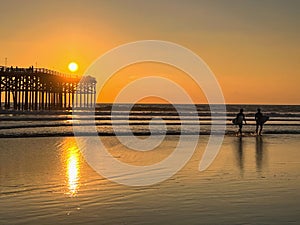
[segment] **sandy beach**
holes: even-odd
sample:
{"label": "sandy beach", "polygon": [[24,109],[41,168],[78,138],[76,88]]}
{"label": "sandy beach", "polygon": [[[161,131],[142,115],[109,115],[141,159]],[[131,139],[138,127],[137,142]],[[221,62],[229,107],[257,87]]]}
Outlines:
{"label": "sandy beach", "polygon": [[[186,166],[170,179],[155,185],[143,187],[130,187],[117,184],[103,178],[88,166],[77,147],[74,137],[1,139],[0,156],[0,199],[0,224],[138,224],[293,224],[297,224],[300,220],[299,213],[300,209],[299,200],[300,177],[299,148],[300,140],[298,135],[267,135],[262,137],[245,137],[241,138],[226,136],[218,156],[210,167],[204,172],[198,172],[199,163],[208,139],[208,136],[201,136],[196,150],[193,156]],[[161,160],[170,154],[176,146],[178,140],[177,136],[168,136],[158,148],[148,152],[129,151],[117,141],[115,137],[101,137],[113,156],[127,163],[145,165]]]}

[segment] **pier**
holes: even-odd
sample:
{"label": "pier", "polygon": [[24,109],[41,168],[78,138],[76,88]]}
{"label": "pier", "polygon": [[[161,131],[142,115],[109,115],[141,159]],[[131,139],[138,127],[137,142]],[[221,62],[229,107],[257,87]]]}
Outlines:
{"label": "pier", "polygon": [[7,67],[0,66],[0,110],[7,110],[31,111],[36,110],[67,110],[73,108],[90,108],[95,107],[96,101],[96,79],[90,76],[79,77],[81,76],[64,74],[59,72],[43,68],[37,68],[31,67],[27,68]]}

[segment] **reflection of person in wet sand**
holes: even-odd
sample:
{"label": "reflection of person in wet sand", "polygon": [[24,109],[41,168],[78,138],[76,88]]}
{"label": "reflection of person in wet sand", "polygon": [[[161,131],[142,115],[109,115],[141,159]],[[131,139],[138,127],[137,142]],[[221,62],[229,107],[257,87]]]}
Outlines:
{"label": "reflection of person in wet sand", "polygon": [[[257,135],[255,142],[251,142],[256,145],[252,147],[254,148],[255,146],[255,154],[256,168],[256,172],[260,173],[263,172],[263,168],[265,163],[265,154],[266,146],[264,146],[263,139],[262,137],[258,136]],[[240,137],[241,138],[236,139],[235,144],[235,150],[236,162],[242,176],[243,176],[244,172],[245,165],[244,167],[245,161],[245,156],[250,154],[244,154],[245,152],[245,143],[246,143],[250,143],[247,141],[251,139],[246,139],[246,142],[245,141],[245,139]]]}
{"label": "reflection of person in wet sand", "polygon": [[262,169],[263,153],[263,141],[262,137],[257,137],[256,140],[256,166],[258,171],[261,171]]}
{"label": "reflection of person in wet sand", "polygon": [[243,174],[244,166],[244,161],[243,146],[243,139],[241,138],[240,137],[237,141],[236,151],[237,163],[241,173],[241,175]]}

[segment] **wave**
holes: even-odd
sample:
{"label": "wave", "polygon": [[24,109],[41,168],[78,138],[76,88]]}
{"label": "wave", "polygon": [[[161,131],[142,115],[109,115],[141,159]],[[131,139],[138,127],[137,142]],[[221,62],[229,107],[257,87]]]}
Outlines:
{"label": "wave", "polygon": [[[96,116],[91,119],[91,115],[85,116],[74,116],[75,120],[91,120],[93,119],[102,121],[105,120],[136,120],[143,121],[155,119],[172,120],[190,120],[197,121],[212,120],[211,115],[191,116],[189,115],[175,116],[164,114],[158,115],[155,114],[151,115],[128,115],[130,116],[124,115],[113,115],[115,116],[108,115]],[[48,117],[29,116],[25,117],[4,117],[0,118],[0,121],[72,121],[73,117],[72,116]],[[283,116],[279,117],[270,117],[270,121],[300,121],[300,117],[294,117]],[[230,121],[235,117],[233,116],[215,115],[214,120],[226,120]],[[254,117],[246,117],[247,121],[254,121]]]}
{"label": "wave", "polygon": [[[58,127],[62,127],[83,126],[113,126],[111,125],[118,126],[124,126],[128,125],[133,126],[148,126],[150,121],[140,121],[138,122],[112,122],[90,123],[86,123],[74,124],[70,123],[52,124],[34,124],[8,125],[0,126],[0,129],[9,129],[28,128],[37,128]],[[181,121],[176,122],[156,123],[152,121],[151,122],[151,126],[159,126],[163,125],[170,126],[179,126],[183,125],[196,126],[200,125],[201,126],[211,126],[212,124],[217,125],[223,125],[223,123],[199,122],[200,123],[190,122],[179,122]],[[300,127],[300,122],[299,124],[287,123],[277,123],[273,124],[271,123],[267,123],[269,124],[265,124],[265,126],[283,126]],[[226,123],[227,126],[233,126],[231,122],[231,121]],[[249,124],[250,123],[246,124],[251,126],[256,124]]]}
{"label": "wave", "polygon": [[[5,134],[0,134],[0,138],[26,138],[47,137],[71,137],[75,136],[73,132],[50,132],[46,133],[27,133]],[[176,136],[183,135],[209,135],[212,133],[209,131],[195,132],[191,131],[187,132],[173,131],[167,131],[166,133],[158,132],[152,132],[148,131],[150,132],[135,132],[131,133],[125,132],[118,132],[118,136],[128,136],[132,135],[136,136],[165,135],[171,136],[172,135]],[[300,130],[287,130],[281,131],[275,130],[273,131],[264,131],[264,134],[271,135],[277,135],[281,134],[296,135],[300,134]],[[98,137],[99,136],[115,136],[117,135],[113,132],[97,132]],[[81,132],[83,133],[76,133],[76,136],[93,136],[96,134],[92,133],[85,133]],[[235,136],[236,132],[230,131],[226,131],[224,136]],[[253,132],[244,132],[243,134],[246,136],[254,136]],[[214,135],[223,135],[223,133],[219,132],[214,132]]]}

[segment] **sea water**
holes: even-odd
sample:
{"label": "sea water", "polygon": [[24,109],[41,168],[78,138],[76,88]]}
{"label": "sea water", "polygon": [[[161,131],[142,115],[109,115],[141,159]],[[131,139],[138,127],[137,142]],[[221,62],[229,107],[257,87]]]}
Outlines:
{"label": "sea water", "polygon": [[[268,105],[264,106],[254,105],[226,105],[226,112],[215,113],[214,121],[212,120],[209,105],[197,105],[196,109],[189,105],[176,105],[176,106],[160,104],[154,105],[141,104],[130,108],[130,105],[122,104],[113,107],[115,110],[111,116],[111,105],[106,104],[102,105],[98,105],[95,111],[95,123],[91,120],[91,116],[83,111],[76,112],[80,116],[74,117],[80,119],[80,125],[95,126],[99,135],[114,135],[114,131],[122,135],[128,135],[132,132],[138,135],[149,135],[149,123],[151,123],[151,134],[161,134],[163,124],[168,134],[199,134],[195,130],[195,126],[200,126],[200,134],[210,134],[211,126],[212,122],[215,124],[226,122],[226,134],[234,134],[238,128],[232,124],[231,120],[236,116],[240,108],[244,108],[246,119],[249,122],[243,128],[246,133],[253,133],[255,129],[254,115],[257,108],[261,108],[264,115],[270,116],[270,120],[265,124],[264,131],[265,134],[300,134],[300,106],[296,106]],[[49,136],[72,136],[73,132],[74,119],[71,112],[65,111],[45,111],[39,112],[20,113],[12,112],[2,113],[0,117],[0,137]],[[128,123],[130,127],[130,132],[128,129]]]}

